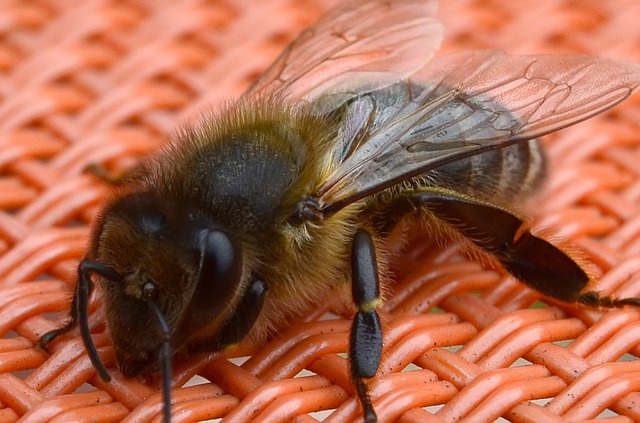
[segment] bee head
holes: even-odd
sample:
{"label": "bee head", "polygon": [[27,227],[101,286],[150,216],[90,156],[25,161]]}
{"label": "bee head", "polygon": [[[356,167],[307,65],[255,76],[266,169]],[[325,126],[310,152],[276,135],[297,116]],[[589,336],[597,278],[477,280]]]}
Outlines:
{"label": "bee head", "polygon": [[[229,311],[240,296],[242,288],[242,250],[225,229],[218,226],[204,215],[177,202],[157,201],[153,193],[143,192],[123,196],[107,207],[94,233],[91,252],[85,262],[89,261],[99,266],[90,270],[98,275],[105,293],[105,312],[119,367],[125,376],[130,377],[156,369],[159,363],[161,346],[166,345],[174,352],[181,351],[193,337],[214,337],[224,323]],[[80,286],[84,277],[89,286],[89,277],[80,270]]]}

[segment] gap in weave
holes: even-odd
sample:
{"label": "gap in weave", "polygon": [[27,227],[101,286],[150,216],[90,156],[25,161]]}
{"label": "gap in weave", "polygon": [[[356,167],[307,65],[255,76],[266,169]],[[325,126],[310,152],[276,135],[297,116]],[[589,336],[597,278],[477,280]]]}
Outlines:
{"label": "gap in weave", "polygon": [[[185,383],[184,387],[194,386],[198,385],[207,384],[212,382],[202,375],[196,374],[190,379]],[[250,356],[244,356],[240,357],[227,358],[227,360],[238,367],[241,367],[245,362],[251,358]]]}
{"label": "gap in weave", "polygon": [[308,415],[318,421],[323,421],[329,417],[335,410],[336,409],[326,409],[328,410],[324,410],[316,412],[309,413]]}
{"label": "gap in weave", "polygon": [[619,362],[624,362],[637,360],[639,357],[630,353],[626,353],[624,354],[615,361]]}
{"label": "gap in weave", "polygon": [[12,330],[3,335],[2,339],[9,339],[14,338],[21,337],[21,335],[15,331],[13,330]]}
{"label": "gap in weave", "polygon": [[204,377],[200,375],[194,375],[192,378],[187,381],[184,385],[184,387],[194,386],[212,383],[209,380]]}
{"label": "gap in weave", "polygon": [[95,386],[87,382],[86,382],[76,388],[73,392],[73,394],[85,393],[89,392],[93,392],[99,390]]}
{"label": "gap in weave", "polygon": [[23,380],[29,376],[35,369],[24,369],[20,370],[12,371],[11,374],[22,380]]}

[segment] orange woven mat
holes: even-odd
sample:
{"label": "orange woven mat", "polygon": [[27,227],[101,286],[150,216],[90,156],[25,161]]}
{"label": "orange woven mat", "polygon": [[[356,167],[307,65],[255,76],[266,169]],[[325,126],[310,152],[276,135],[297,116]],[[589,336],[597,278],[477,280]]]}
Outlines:
{"label": "orange woven mat", "polygon": [[[291,0],[163,0],[6,0],[0,3],[0,334],[0,422],[85,421],[160,421],[162,405],[158,381],[126,380],[115,371],[111,384],[100,381],[76,331],[52,344],[50,355],[34,347],[34,340],[63,322],[76,278],[75,269],[88,243],[88,226],[109,187],[82,171],[89,164],[100,163],[113,173],[129,168],[143,155],[157,147],[176,126],[226,98],[239,95],[299,30],[311,22],[334,2]],[[552,305],[530,308],[541,297],[504,274],[465,258],[454,248],[444,249],[422,240],[407,250],[396,288],[384,308],[385,352],[378,382],[371,393],[382,422],[511,421],[515,422],[640,421],[640,309],[599,311]],[[605,114],[545,139],[552,162],[549,184],[528,213],[535,214],[534,227],[579,249],[601,277],[598,289],[619,296],[640,296],[640,94]],[[243,346],[230,357],[199,356],[175,364],[174,385],[192,384],[173,391],[175,422],[225,418],[225,422],[265,421],[352,421],[361,417],[348,375],[346,358],[349,316],[326,317],[331,310],[323,307],[264,346]],[[640,2],[636,0],[443,0],[439,13],[447,29],[443,51],[498,47],[512,53],[579,52],[640,62]],[[96,343],[110,368],[115,365],[100,307],[92,307],[91,323]]]}

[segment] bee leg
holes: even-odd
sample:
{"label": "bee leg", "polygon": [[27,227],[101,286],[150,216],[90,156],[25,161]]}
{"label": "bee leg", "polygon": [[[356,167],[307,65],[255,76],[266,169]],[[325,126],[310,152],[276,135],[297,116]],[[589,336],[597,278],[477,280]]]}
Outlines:
{"label": "bee leg", "polygon": [[[474,199],[453,191],[444,189],[428,189],[408,192],[405,197],[414,207],[424,208],[431,212],[437,220],[456,230],[470,240],[478,247],[496,257],[505,269],[526,285],[550,297],[569,303],[577,302],[591,306],[620,307],[627,305],[640,306],[640,298],[615,299],[610,297],[602,297],[594,291],[582,292],[590,281],[588,274],[567,254],[547,241],[533,235],[523,220],[497,205]],[[407,203],[398,205],[406,208]]]}
{"label": "bee leg", "polygon": [[36,341],[36,345],[43,350],[49,352],[48,348],[49,344],[53,342],[57,337],[65,334],[77,326],[77,319],[74,310],[76,309],[73,305],[75,302],[75,295],[71,306],[72,307],[69,319],[63,326],[57,329],[52,330],[44,334]]}
{"label": "bee leg", "polygon": [[105,266],[84,259],[80,264],[78,268],[78,273],[79,277],[72,300],[68,321],[61,327],[43,334],[38,340],[36,345],[48,352],[48,345],[52,342],[59,336],[68,332],[80,324],[83,341],[88,347],[89,357],[103,380],[109,381],[110,379],[97,353],[95,346],[91,340],[89,333],[87,312],[88,302],[93,286],[89,274],[94,271],[104,276],[113,280],[119,280],[121,277],[117,272]]}
{"label": "bee leg", "polygon": [[234,346],[246,337],[257,320],[263,305],[265,297],[268,287],[262,280],[254,280],[250,285],[231,316],[224,325],[217,338],[217,349],[226,349]]}
{"label": "bee leg", "polygon": [[214,339],[205,339],[197,343],[189,346],[189,352],[193,353],[219,351],[234,347],[236,345],[246,337],[257,320],[262,308],[268,287],[262,280],[254,280],[250,285],[233,312]]}
{"label": "bee leg", "polygon": [[122,186],[130,177],[134,173],[130,170],[126,170],[119,174],[113,174],[108,172],[105,167],[99,164],[93,163],[85,167],[84,171],[91,174],[107,184],[114,186]]}
{"label": "bee leg", "polygon": [[[37,340],[36,345],[44,350],[48,352],[48,345],[54,341],[58,337],[65,334],[76,327],[78,324],[78,306],[79,286],[80,282],[78,281],[72,300],[69,317],[65,324],[61,327],[48,332],[44,334]],[[91,292],[91,284],[88,289],[89,289],[89,296]]]}
{"label": "bee leg", "polygon": [[376,308],[381,304],[378,271],[375,250],[371,235],[362,229],[355,234],[352,246],[352,294],[353,300],[358,309],[354,317],[351,330],[349,360],[352,381],[356,389],[358,397],[362,405],[366,422],[376,422],[377,418],[368,395],[368,389],[364,380],[372,378],[376,375],[380,363],[382,351],[382,329]]}
{"label": "bee leg", "polygon": [[78,314],[77,312],[78,308],[77,304],[78,300],[78,288],[76,285],[76,290],[72,299],[72,301],[68,319],[63,326],[45,333],[36,341],[36,345],[45,351],[49,352],[48,347],[56,338],[67,333],[78,325]]}
{"label": "bee leg", "polygon": [[612,296],[601,296],[597,291],[588,291],[581,294],[577,301],[588,306],[595,307],[616,308],[620,308],[626,306],[631,306],[640,307],[640,298],[636,298],[632,297],[628,298],[616,298]]}

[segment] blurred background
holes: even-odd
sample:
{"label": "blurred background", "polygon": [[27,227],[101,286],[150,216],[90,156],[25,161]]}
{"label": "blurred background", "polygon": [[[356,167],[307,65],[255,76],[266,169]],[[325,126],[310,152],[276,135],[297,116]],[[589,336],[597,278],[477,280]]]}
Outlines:
{"label": "blurred background", "polygon": [[[238,1],[73,0],[1,1],[0,9],[0,421],[159,421],[161,408],[158,380],[126,380],[115,368],[113,353],[104,325],[99,298],[91,304],[93,337],[114,377],[109,385],[99,380],[75,331],[52,345],[50,355],[34,347],[34,341],[63,322],[75,284],[77,264],[86,250],[91,222],[110,187],[83,171],[89,164],[100,164],[114,174],[125,170],[166,141],[177,128],[198,119],[200,114],[242,93],[301,29],[315,20],[336,1],[289,0]],[[640,310],[597,311],[550,303],[503,273],[464,257],[455,246],[439,247],[420,233],[395,266],[398,281],[384,308],[385,353],[381,374],[371,396],[382,421],[473,421],[554,422],[600,420],[614,422],[640,421],[639,370]],[[640,94],[608,113],[543,139],[551,161],[549,182],[532,203],[521,205],[537,232],[581,255],[600,279],[597,289],[623,297],[640,294]],[[348,376],[346,358],[349,318],[325,304],[311,310],[309,317],[264,345],[245,345],[227,357],[202,355],[177,363],[174,378],[174,421],[289,421],[354,421],[361,415]],[[441,53],[495,47],[513,54],[582,53],[640,62],[640,3],[636,0],[521,0],[443,0],[438,14],[447,29]]]}

